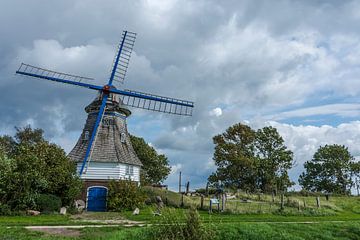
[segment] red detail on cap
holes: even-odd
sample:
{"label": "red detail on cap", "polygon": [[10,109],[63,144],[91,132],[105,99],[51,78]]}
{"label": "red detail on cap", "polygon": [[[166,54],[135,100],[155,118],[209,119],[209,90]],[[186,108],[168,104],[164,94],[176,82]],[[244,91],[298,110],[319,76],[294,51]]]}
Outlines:
{"label": "red detail on cap", "polygon": [[110,92],[109,93],[110,87],[109,85],[105,85],[103,88],[103,92],[106,94],[109,94]]}

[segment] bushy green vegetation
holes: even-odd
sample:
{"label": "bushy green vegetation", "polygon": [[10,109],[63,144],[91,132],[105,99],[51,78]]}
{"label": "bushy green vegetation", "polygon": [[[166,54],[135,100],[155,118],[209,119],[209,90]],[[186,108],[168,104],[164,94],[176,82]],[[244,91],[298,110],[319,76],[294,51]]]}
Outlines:
{"label": "bushy green vegetation", "polygon": [[209,177],[209,181],[214,184],[220,180],[228,187],[233,187],[237,189],[241,189],[252,192],[260,191],[266,193],[274,191],[283,191],[294,184],[289,180],[288,171],[293,166],[293,153],[286,147],[283,139],[274,127],[265,127],[256,131],[244,124],[239,123],[230,127],[223,133],[212,138],[215,145],[215,150],[213,159],[217,168],[216,172]]}
{"label": "bushy green vegetation", "polygon": [[[63,205],[70,205],[79,193],[81,188],[81,182],[76,173],[75,164],[70,161],[66,156],[65,152],[60,147],[45,140],[43,136],[43,131],[39,129],[31,129],[29,126],[18,130],[15,137],[5,136],[0,137],[0,209],[0,214],[8,214],[4,209],[8,208],[12,211],[20,211],[28,209],[39,209],[44,208],[45,202],[41,200],[43,194],[49,194],[59,197]],[[38,207],[37,203],[41,204]]]}
{"label": "bushy green vegetation", "polygon": [[60,198],[54,195],[50,194],[39,194],[35,201],[36,206],[37,210],[41,211],[42,212],[55,212],[59,211],[62,205],[61,200]]}
{"label": "bushy green vegetation", "polygon": [[359,167],[360,163],[356,162],[354,158],[350,153],[347,147],[335,144],[333,145],[325,145],[324,147],[320,147],[315,153],[311,161],[308,161],[304,163],[305,171],[300,175],[299,182],[303,187],[306,190],[318,192],[322,192],[342,194],[350,194],[351,188],[354,184],[353,177],[359,174]]}
{"label": "bushy green vegetation", "polygon": [[107,206],[109,211],[116,211],[133,210],[138,207],[141,207],[144,203],[146,196],[140,187],[136,183],[129,180],[121,180],[117,181],[113,180],[109,182],[108,196],[107,199]]}

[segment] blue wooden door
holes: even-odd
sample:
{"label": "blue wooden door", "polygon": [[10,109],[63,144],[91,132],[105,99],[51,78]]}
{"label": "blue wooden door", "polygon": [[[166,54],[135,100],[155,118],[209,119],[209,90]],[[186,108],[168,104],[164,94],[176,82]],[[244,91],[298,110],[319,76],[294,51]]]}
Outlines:
{"label": "blue wooden door", "polygon": [[92,187],[88,189],[87,211],[106,211],[106,205],[107,189],[103,187]]}

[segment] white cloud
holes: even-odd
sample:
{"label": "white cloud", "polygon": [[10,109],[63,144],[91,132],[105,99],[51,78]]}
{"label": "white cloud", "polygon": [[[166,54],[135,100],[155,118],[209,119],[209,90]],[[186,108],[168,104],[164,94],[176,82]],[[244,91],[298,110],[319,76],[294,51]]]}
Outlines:
{"label": "white cloud", "polygon": [[215,116],[218,117],[222,115],[222,109],[218,107],[213,109],[209,112],[210,117],[211,116]]}
{"label": "white cloud", "polygon": [[272,120],[277,121],[294,117],[304,117],[320,115],[333,115],[345,117],[355,117],[360,115],[360,104],[348,104],[344,103],[346,104],[331,104],[319,106],[305,108],[297,109],[289,111],[286,111],[269,116],[265,117]]}

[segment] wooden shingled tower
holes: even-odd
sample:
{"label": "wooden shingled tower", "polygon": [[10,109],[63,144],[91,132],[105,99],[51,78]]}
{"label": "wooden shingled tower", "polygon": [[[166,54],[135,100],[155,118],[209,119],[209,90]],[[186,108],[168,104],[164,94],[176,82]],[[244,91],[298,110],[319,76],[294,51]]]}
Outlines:
{"label": "wooden shingled tower", "polygon": [[[125,179],[130,179],[137,182],[139,181],[139,171],[142,164],[133,149],[127,129],[126,119],[130,116],[131,112],[122,103],[117,94],[110,94],[106,104],[105,111],[94,142],[94,146],[90,153],[89,159],[82,175],[81,178],[89,180]],[[80,170],[94,126],[98,112],[101,106],[102,94],[100,93],[92,103],[85,108],[88,115],[83,131],[75,146],[69,154],[69,157],[77,163],[78,171]]]}
{"label": "wooden shingled tower", "polygon": [[141,162],[136,155],[130,141],[129,135],[127,131],[126,120],[131,113],[127,107],[132,107],[171,114],[191,116],[194,103],[190,101],[167,97],[131,90],[119,88],[115,88],[115,83],[123,83],[124,81],[136,37],[136,33],[124,30],[117,51],[115,55],[109,79],[105,85],[101,86],[90,83],[94,79],[86,77],[58,72],[22,63],[16,73],[25,76],[57,82],[94,90],[98,92],[96,99],[84,109],[89,114],[81,135],[72,151],[70,152],[69,157],[76,162],[79,176],[84,180],[84,187],[82,195],[82,199],[86,202],[86,209],[92,211],[102,211],[106,210],[106,206],[107,186],[110,179],[129,179],[135,182],[139,183]]}

